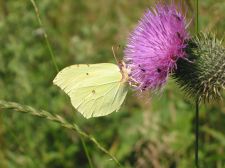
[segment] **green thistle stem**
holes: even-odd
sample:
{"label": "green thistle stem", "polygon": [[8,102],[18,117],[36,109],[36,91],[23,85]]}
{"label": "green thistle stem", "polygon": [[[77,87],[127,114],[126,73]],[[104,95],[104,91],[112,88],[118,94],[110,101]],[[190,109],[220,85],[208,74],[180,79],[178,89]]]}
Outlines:
{"label": "green thistle stem", "polygon": [[[196,101],[196,111],[195,126],[196,124],[195,131],[195,162],[196,168],[200,167],[198,166],[199,164],[198,152],[199,146],[198,148],[199,140],[199,102],[197,98]],[[200,33],[199,32],[199,2],[200,1],[196,0],[196,34]]]}
{"label": "green thistle stem", "polygon": [[199,166],[198,159],[199,161],[198,156],[198,152],[199,138],[199,102],[197,98],[196,103],[196,109],[195,124],[195,162],[196,168],[200,167]]}
{"label": "green thistle stem", "polygon": [[74,131],[84,138],[88,139],[89,140],[94,144],[95,144],[97,148],[109,156],[118,166],[118,167],[122,167],[121,165],[115,156],[114,156],[106,149],[93,137],[82,131],[77,124],[73,123],[73,124],[65,120],[65,119],[58,115],[54,115],[49,112],[42,110],[37,110],[32,107],[19,104],[20,103],[11,102],[0,100],[0,109],[10,109],[19,112],[25,113],[42,118],[48,120],[52,121],[59,124],[60,126]]}
{"label": "green thistle stem", "polygon": [[200,33],[199,32],[199,2],[200,1],[196,0],[196,5],[195,3],[196,7],[196,25],[195,23],[196,30],[196,34]]}

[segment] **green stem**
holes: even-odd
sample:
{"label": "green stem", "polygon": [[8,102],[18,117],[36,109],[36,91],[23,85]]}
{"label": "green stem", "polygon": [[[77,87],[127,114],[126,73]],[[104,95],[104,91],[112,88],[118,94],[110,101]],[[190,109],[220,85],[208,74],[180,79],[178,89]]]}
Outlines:
{"label": "green stem", "polygon": [[199,1],[197,0],[195,1],[196,5],[195,3],[196,9],[196,25],[195,23],[196,30],[196,34],[200,33],[199,32]]}
{"label": "green stem", "polygon": [[[51,58],[57,72],[59,72],[59,69],[56,63],[55,56],[51,47],[50,42],[49,42],[47,33],[46,33],[44,29],[44,37],[46,44],[51,56]],[[30,0],[34,8],[38,22],[41,28],[43,28],[43,24],[40,18],[40,13],[36,4],[34,0]]]}
{"label": "green stem", "polygon": [[54,115],[49,112],[42,110],[37,110],[32,107],[19,104],[20,103],[11,102],[0,100],[0,109],[10,109],[18,112],[27,113],[31,115],[46,119],[57,123],[61,125],[60,126],[74,131],[80,135],[81,136],[88,139],[89,140],[94,144],[95,144],[97,148],[109,156],[118,166],[119,167],[121,167],[121,165],[115,156],[114,156],[106,149],[93,137],[82,131],[77,124],[73,123],[73,124],[65,120],[65,119],[58,115]]}
{"label": "green stem", "polygon": [[196,109],[195,124],[195,162],[196,168],[200,167],[199,166],[199,159],[198,155],[199,141],[199,101],[197,98],[196,103]]}
{"label": "green stem", "polygon": [[86,144],[83,139],[84,138],[80,137],[82,144],[83,147],[86,155],[89,163],[89,167],[92,168],[93,168],[93,166],[88,150]]}
{"label": "green stem", "polygon": [[[199,150],[199,99],[197,99],[196,102],[196,109],[195,124],[195,164],[196,168],[200,167],[199,166],[199,158],[198,154]],[[199,0],[195,0],[196,12],[196,21],[195,25],[196,29],[196,34],[200,33],[199,32]]]}

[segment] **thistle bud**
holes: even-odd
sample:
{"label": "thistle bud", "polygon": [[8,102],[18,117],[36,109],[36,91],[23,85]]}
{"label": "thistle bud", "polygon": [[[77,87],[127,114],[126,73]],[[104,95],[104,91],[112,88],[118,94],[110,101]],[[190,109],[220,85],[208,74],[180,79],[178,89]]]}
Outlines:
{"label": "thistle bud", "polygon": [[215,35],[209,34],[204,34],[202,33],[189,40],[187,47],[186,46],[187,59],[180,58],[177,62],[177,67],[173,75],[173,76],[182,89],[186,91],[187,95],[196,99],[199,101],[209,102],[210,100],[215,99],[221,98],[222,91],[225,89],[225,49],[222,45],[222,41],[215,39]]}

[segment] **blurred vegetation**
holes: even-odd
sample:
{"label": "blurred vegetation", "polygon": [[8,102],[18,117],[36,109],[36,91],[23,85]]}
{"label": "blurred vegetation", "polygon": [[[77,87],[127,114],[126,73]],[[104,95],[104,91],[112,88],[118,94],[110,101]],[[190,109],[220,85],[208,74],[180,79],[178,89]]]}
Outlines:
{"label": "blurred vegetation", "polygon": [[[76,122],[84,131],[91,134],[103,144],[125,167],[150,168],[187,168],[194,167],[194,105],[192,101],[185,98],[173,81],[171,80],[163,93],[159,95],[138,96],[134,91],[130,92],[124,105],[120,112],[104,117],[86,120],[74,110],[67,96],[51,83],[56,73],[43,37],[44,29],[39,26],[32,4],[29,0],[0,0],[0,99],[17,102],[29,105],[39,109],[43,109],[63,116],[72,122]],[[115,62],[111,50],[112,45],[125,45],[127,37],[147,7],[149,9],[154,2],[150,0],[105,0],[96,1],[90,0],[69,0],[65,1],[57,0],[39,0],[37,3],[45,30],[48,34],[58,65],[61,69],[71,64],[82,63]],[[42,167],[55,168],[69,168],[76,167],[83,168],[90,167],[79,136],[73,132],[62,128],[57,124],[27,115],[1,110],[0,117],[0,168],[14,168],[18,167],[29,168],[38,168]],[[200,159],[201,167],[208,168],[225,168],[225,107],[223,101],[201,106],[200,119],[201,128],[200,141]],[[200,30],[205,31],[214,31],[219,38],[224,37],[225,21],[225,0],[205,0],[200,2]],[[117,167],[113,161],[90,142],[86,141],[87,147],[91,157],[94,167],[103,168]],[[193,1],[183,1],[189,20],[194,19],[194,10]],[[191,30],[194,30],[194,20],[191,24]],[[122,50],[117,54],[122,59]]]}

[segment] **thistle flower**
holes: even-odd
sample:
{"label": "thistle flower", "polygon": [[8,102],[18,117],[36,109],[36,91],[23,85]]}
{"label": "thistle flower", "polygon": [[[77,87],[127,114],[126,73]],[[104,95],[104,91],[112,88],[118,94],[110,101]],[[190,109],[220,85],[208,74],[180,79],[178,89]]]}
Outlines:
{"label": "thistle flower", "polygon": [[209,34],[204,34],[202,33],[194,37],[190,40],[186,49],[186,52],[188,56],[187,59],[190,61],[179,59],[177,62],[177,68],[173,76],[182,89],[186,91],[187,95],[191,96],[199,101],[203,100],[204,102],[220,98],[222,92],[225,87],[225,49],[222,45],[222,41],[216,40],[215,35]]}
{"label": "thistle flower", "polygon": [[153,90],[158,90],[166,83],[168,76],[171,71],[176,68],[176,61],[180,58],[184,58],[186,55],[183,49],[186,47],[185,41],[188,39],[188,34],[186,30],[187,26],[185,21],[185,17],[177,10],[174,4],[168,5],[157,5],[154,10],[147,10],[143,17],[133,32],[128,39],[128,43],[125,49],[125,61],[130,72],[130,76],[131,80],[135,83],[136,88],[142,91],[148,89]]}

